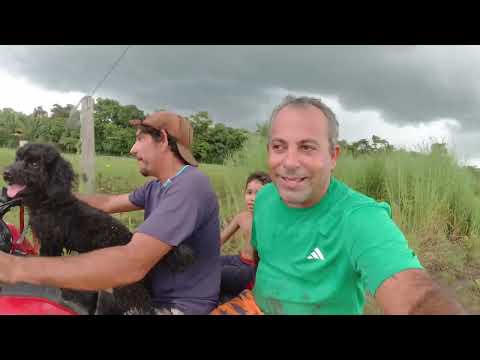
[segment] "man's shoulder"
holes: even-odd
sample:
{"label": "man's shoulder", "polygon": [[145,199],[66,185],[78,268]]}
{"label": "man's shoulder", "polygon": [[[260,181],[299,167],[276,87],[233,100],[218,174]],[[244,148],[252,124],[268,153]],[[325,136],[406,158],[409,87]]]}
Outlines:
{"label": "man's shoulder", "polygon": [[349,228],[358,223],[362,223],[364,227],[368,227],[375,226],[375,221],[381,219],[385,219],[385,211],[388,217],[392,217],[389,205],[383,202],[379,202],[372,198],[360,192],[355,190],[337,179],[333,179],[333,194],[329,200],[327,212],[324,207],[318,210],[322,210],[317,219],[321,224],[321,231],[327,234],[334,228],[342,227]]}
{"label": "man's shoulder", "polygon": [[340,211],[348,213],[364,208],[370,208],[372,207],[381,209],[388,208],[389,210],[389,206],[384,202],[380,202],[373,198],[363,193],[358,191],[337,179],[332,179],[335,183],[336,189],[336,199],[335,204],[333,207]]}
{"label": "man's shoulder", "polygon": [[173,180],[175,185],[170,189],[166,190],[171,192],[170,195],[179,197],[187,200],[190,205],[196,204],[203,207],[207,203],[211,204],[218,203],[217,196],[214,190],[209,177],[196,167],[191,166],[177,181]]}
{"label": "man's shoulder", "polygon": [[212,195],[214,191],[209,177],[196,167],[191,166],[176,179],[172,180],[175,184],[175,192],[179,191],[186,194],[191,194],[196,196],[201,195]]}
{"label": "man's shoulder", "polygon": [[198,167],[190,166],[189,167],[181,178],[182,182],[188,185],[193,185],[197,186],[200,185],[211,187],[210,180],[208,176],[201,171]]}

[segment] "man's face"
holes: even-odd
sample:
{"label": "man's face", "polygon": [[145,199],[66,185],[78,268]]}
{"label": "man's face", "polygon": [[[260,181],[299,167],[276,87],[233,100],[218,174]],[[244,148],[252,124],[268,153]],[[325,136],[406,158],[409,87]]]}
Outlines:
{"label": "man's face", "polygon": [[160,151],[159,147],[160,143],[154,141],[154,140],[150,134],[143,133],[139,130],[137,130],[136,135],[136,141],[129,152],[137,159],[140,173],[145,177],[150,176],[154,176],[155,162],[159,155]]}
{"label": "man's face", "polygon": [[334,168],[339,154],[339,148],[338,144],[331,152],[328,139],[328,120],[322,111],[311,105],[303,106],[290,105],[282,109],[275,118],[272,125],[270,142],[268,146],[268,163],[272,180],[276,185],[283,200],[289,207],[310,207],[318,203],[328,188],[331,172]]}

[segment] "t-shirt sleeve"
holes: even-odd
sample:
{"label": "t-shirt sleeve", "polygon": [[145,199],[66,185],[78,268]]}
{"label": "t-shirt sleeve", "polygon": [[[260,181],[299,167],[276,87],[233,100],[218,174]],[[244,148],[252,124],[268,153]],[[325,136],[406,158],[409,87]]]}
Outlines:
{"label": "t-shirt sleeve", "polygon": [[135,232],[144,233],[160,240],[172,246],[177,246],[191,235],[199,222],[203,207],[199,198],[199,193],[192,187],[171,186],[163,196],[157,207],[153,210],[145,221],[137,228]]}
{"label": "t-shirt sleeve", "polygon": [[148,187],[150,183],[147,183],[142,186],[138,188],[131,193],[129,194],[129,198],[130,202],[136,206],[141,208],[145,208],[145,198],[147,185]]}
{"label": "t-shirt sleeve", "polygon": [[401,231],[391,218],[389,206],[383,203],[383,206],[379,205],[366,206],[355,210],[349,215],[347,227],[344,229],[351,234],[352,243],[351,250],[351,261],[354,268],[360,275],[367,290],[373,295],[384,281],[399,272],[409,269],[422,269],[422,265],[416,255],[410,248],[406,239]]}

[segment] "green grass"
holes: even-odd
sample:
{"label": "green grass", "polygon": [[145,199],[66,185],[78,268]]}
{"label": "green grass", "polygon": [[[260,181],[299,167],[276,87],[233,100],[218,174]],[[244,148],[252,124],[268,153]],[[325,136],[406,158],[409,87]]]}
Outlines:
{"label": "green grass", "polygon": [[[340,157],[334,175],[353,188],[379,200],[388,202],[392,208],[394,220],[404,233],[410,245],[417,254],[425,268],[443,285],[452,291],[460,302],[471,312],[480,313],[480,286],[473,281],[480,278],[480,178],[466,169],[459,167],[451,157],[425,153],[417,154],[397,151],[354,158],[348,155]],[[245,180],[250,172],[257,170],[266,170],[266,144],[264,139],[251,135],[243,150],[226,159],[225,165],[201,165],[200,169],[209,176],[220,201],[220,214],[223,225],[244,208],[243,190]],[[147,179],[140,175],[135,159],[104,156],[96,156],[97,191],[104,193],[126,193],[143,184]],[[143,221],[143,211],[116,215],[132,229]],[[0,171],[14,159],[14,149],[0,149]],[[224,246],[223,253],[237,253],[242,242],[237,235]],[[365,313],[373,314],[381,312],[370,298]],[[79,156],[67,154],[66,158],[70,160],[78,173]],[[18,223],[18,211],[7,214],[7,220]],[[0,177],[0,187],[4,185]]]}

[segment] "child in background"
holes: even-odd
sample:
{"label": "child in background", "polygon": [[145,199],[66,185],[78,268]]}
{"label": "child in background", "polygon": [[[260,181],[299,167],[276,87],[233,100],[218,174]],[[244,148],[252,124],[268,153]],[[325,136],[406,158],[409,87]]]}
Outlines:
{"label": "child in background", "polygon": [[245,198],[247,210],[237,214],[228,226],[221,232],[221,246],[227,241],[239,230],[243,238],[243,245],[239,255],[221,257],[222,267],[221,290],[221,302],[236,296],[245,289],[252,289],[256,267],[253,249],[250,244],[253,215],[253,211],[256,194],[264,185],[271,182],[269,175],[264,172],[258,171],[253,173],[247,178],[245,190]]}

